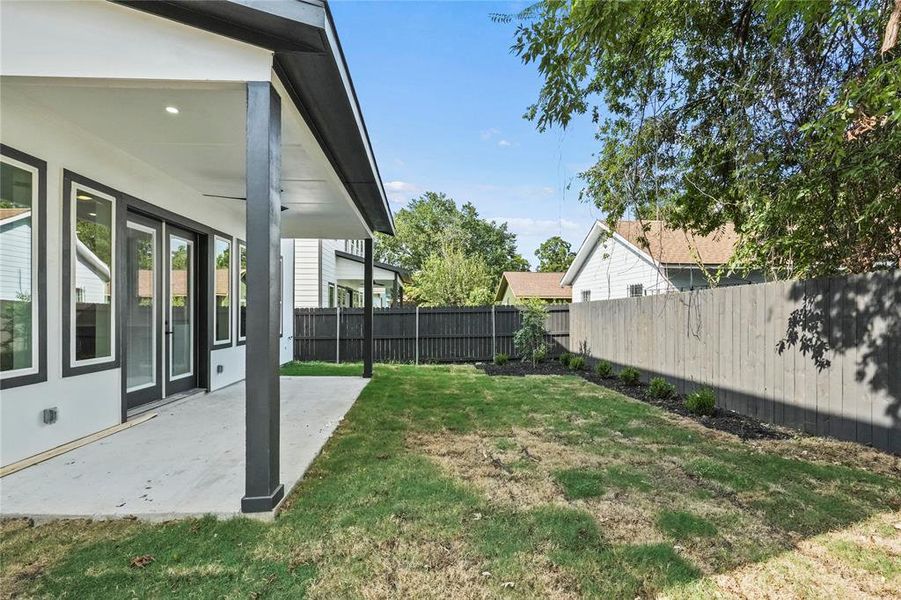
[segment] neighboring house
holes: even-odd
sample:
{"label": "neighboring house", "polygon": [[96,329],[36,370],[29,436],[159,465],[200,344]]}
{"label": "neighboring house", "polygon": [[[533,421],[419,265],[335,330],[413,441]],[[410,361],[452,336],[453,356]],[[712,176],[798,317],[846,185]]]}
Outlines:
{"label": "neighboring house", "polygon": [[393,233],[393,221],[328,5],[318,0],[115,2],[95,0],[85,2],[0,2],[0,258],[0,465],[6,465],[116,425],[153,403],[195,390],[214,391],[246,379],[246,435],[234,458],[243,454],[248,475],[242,511],[269,511],[279,500],[279,365],[293,358],[294,238],[366,239],[363,263],[371,263],[374,232]]}
{"label": "neighboring house", "polygon": [[[363,305],[364,273],[364,240],[296,239],[295,244],[294,304],[295,308],[344,307],[359,307]],[[388,307],[402,304],[404,284],[409,282],[409,276],[402,268],[375,261],[373,273],[373,302],[375,307]]]}
{"label": "neighboring house", "polygon": [[[630,297],[707,288],[708,282],[699,264],[710,270],[715,270],[731,258],[738,237],[731,224],[706,236],[695,235],[685,231],[668,229],[662,221],[620,221],[615,230],[611,232],[605,223],[599,220],[593,224],[570,267],[560,280],[560,285],[571,285],[573,302]],[[720,278],[719,286],[755,283],[765,280],[761,273],[751,273],[744,277],[733,275]]]}
{"label": "neighboring house", "polygon": [[560,279],[563,273],[553,272],[503,272],[495,297],[495,302],[505,305],[515,305],[524,300],[537,298],[549,303],[567,303],[571,301],[571,288],[567,286],[560,287]]}

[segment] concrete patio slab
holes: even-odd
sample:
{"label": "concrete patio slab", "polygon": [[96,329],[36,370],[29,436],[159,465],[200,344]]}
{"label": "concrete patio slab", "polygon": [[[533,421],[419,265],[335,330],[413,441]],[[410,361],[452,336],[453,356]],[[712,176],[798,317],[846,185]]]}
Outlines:
{"label": "concrete patio slab", "polygon": [[[0,479],[0,514],[4,516],[27,516],[40,520],[59,518],[118,518],[132,516],[146,520],[162,520],[211,514],[222,518],[240,514],[240,500],[244,491],[244,382],[207,394],[197,395],[159,408],[154,419]],[[355,377],[281,377],[281,480],[287,492],[296,485],[367,383],[366,379]]]}

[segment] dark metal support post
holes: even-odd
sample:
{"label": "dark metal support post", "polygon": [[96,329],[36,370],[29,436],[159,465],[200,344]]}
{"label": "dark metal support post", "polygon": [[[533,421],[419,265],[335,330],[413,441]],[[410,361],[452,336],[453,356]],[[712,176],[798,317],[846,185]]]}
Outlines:
{"label": "dark metal support post", "polygon": [[281,131],[280,98],[269,81],[247,83],[246,159],[247,318],[245,395],[246,399],[246,453],[245,494],[241,502],[242,512],[263,512],[272,510],[284,496],[284,488],[279,479],[280,407],[279,365],[280,297],[280,203]]}
{"label": "dark metal support post", "polygon": [[371,238],[364,241],[364,305],[363,332],[363,359],[364,363],[363,378],[372,378],[373,366],[373,279],[374,274],[373,263],[373,241]]}

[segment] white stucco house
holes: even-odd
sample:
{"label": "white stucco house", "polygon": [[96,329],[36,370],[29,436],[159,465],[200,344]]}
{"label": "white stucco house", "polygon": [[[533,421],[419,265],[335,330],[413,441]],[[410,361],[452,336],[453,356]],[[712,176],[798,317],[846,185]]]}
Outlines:
{"label": "white stucco house", "polygon": [[[364,254],[364,240],[308,239],[295,239],[294,244],[294,307],[301,308],[362,307],[365,283]],[[409,282],[409,274],[399,267],[379,262],[373,262],[373,305],[378,308],[385,308],[402,304],[404,284]]]}
{"label": "white stucco house", "polygon": [[[731,225],[705,236],[695,235],[685,231],[668,229],[662,221],[620,221],[613,231],[603,221],[598,220],[592,226],[570,267],[560,280],[560,286],[572,286],[572,302],[613,299],[707,288],[708,282],[700,265],[709,270],[715,270],[728,261],[733,253],[737,236]],[[765,279],[759,272],[745,275],[731,275],[720,278],[718,286],[737,285],[761,282]]]}
{"label": "white stucco house", "polygon": [[279,365],[291,359],[296,238],[364,239],[360,268],[371,272],[373,232],[393,233],[393,222],[351,79],[327,4],[320,0],[113,2],[94,0],[79,2],[0,2],[0,347],[0,467],[127,421],[145,406],[197,390],[208,393],[246,379],[246,436],[235,451],[246,458],[244,512],[271,511],[285,493],[279,480]]}

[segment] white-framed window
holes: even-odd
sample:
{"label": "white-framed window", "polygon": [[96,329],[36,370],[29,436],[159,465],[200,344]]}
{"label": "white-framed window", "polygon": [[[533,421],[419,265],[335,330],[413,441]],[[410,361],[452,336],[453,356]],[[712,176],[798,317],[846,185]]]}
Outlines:
{"label": "white-framed window", "polygon": [[44,267],[40,261],[40,221],[44,218],[40,187],[41,168],[10,156],[21,154],[4,148],[0,161],[0,375],[5,383],[20,377],[33,378],[40,375],[41,366],[40,355],[42,349],[40,313],[39,308],[44,292],[40,285],[40,274]]}
{"label": "white-framed window", "polygon": [[644,295],[643,284],[630,284],[627,289],[628,297],[640,297]]}
{"label": "white-framed window", "polygon": [[231,334],[232,294],[231,290],[232,272],[232,240],[216,235],[214,239],[213,266],[214,288],[214,345],[231,344]]}
{"label": "white-framed window", "polygon": [[591,291],[589,290],[583,290],[581,293],[581,301],[584,302],[589,302],[591,298]]}
{"label": "white-framed window", "polygon": [[278,287],[279,299],[279,336],[282,337],[284,333],[284,282],[284,259],[281,255],[279,258],[279,283]]}
{"label": "white-framed window", "polygon": [[128,221],[126,227],[126,259],[128,266],[128,273],[125,292],[128,305],[128,325],[125,329],[125,340],[128,350],[125,359],[126,392],[132,392],[152,387],[157,384],[157,357],[158,317],[157,309],[159,301],[156,284],[159,273],[158,256],[158,230],[136,222]]}
{"label": "white-framed window", "polygon": [[328,283],[328,307],[332,308],[336,306],[336,287],[334,283]]}
{"label": "white-framed window", "polygon": [[246,341],[247,295],[247,251],[246,244],[239,240],[237,245],[239,258],[238,269],[238,301],[237,303],[238,341],[242,342]]}
{"label": "white-framed window", "polygon": [[68,340],[70,353],[70,366],[75,367],[99,364],[114,361],[116,356],[116,204],[114,197],[79,182],[72,182],[70,195],[69,252],[70,297],[69,308],[70,335]]}

